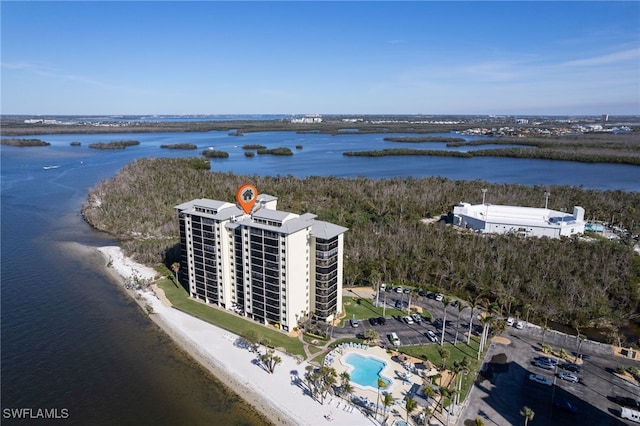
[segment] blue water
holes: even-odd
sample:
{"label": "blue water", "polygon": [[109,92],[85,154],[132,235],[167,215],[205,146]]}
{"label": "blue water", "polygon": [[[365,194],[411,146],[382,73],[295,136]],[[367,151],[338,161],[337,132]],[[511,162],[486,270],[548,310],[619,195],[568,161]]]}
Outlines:
{"label": "blue water", "polygon": [[[51,143],[51,147],[35,148],[2,147],[11,156],[15,150],[31,150],[29,154],[36,152],[42,161],[36,165],[60,164],[66,167],[121,166],[126,162],[141,157],[174,157],[199,156],[201,151],[210,147],[230,153],[227,159],[212,159],[212,170],[242,174],[275,175],[305,177],[311,176],[366,177],[376,178],[437,176],[458,180],[482,180],[492,183],[512,183],[526,185],[560,185],[579,186],[589,189],[640,191],[640,166],[597,163],[592,164],[563,161],[482,157],[470,158],[408,156],[400,157],[347,157],[341,154],[346,151],[373,150],[389,148],[440,149],[462,151],[489,149],[496,145],[448,148],[445,143],[430,143],[422,144],[385,142],[384,138],[390,136],[411,136],[407,134],[350,134],[333,136],[324,134],[298,134],[294,132],[266,132],[248,133],[241,137],[229,136],[227,132],[214,131],[201,133],[187,132],[182,133],[124,134],[49,135],[33,136]],[[264,156],[246,157],[241,147],[246,144],[261,144],[269,148],[288,147],[295,153],[292,157]],[[87,147],[89,143],[136,139],[142,143],[124,150],[110,151],[93,150]],[[161,149],[160,144],[191,143],[199,146],[196,151],[176,151]],[[440,133],[435,135],[463,137],[468,140],[490,139],[449,133]],[[71,141],[82,142],[80,147],[68,146]],[[303,149],[296,149],[296,145],[302,145]]]}
{"label": "blue water", "polygon": [[361,386],[368,386],[377,389],[378,387],[378,378],[382,378],[388,385],[392,382],[388,379],[384,377],[379,373],[387,366],[385,362],[376,358],[368,356],[363,356],[357,353],[353,353],[346,355],[345,362],[355,368],[350,373],[351,381]]}
{"label": "blue water", "polygon": [[[113,239],[90,228],[82,219],[80,211],[88,191],[102,180],[112,177],[129,162],[141,157],[191,157],[210,147],[231,153],[228,159],[212,160],[212,170],[261,175],[401,177],[439,176],[463,180],[481,179],[496,183],[580,185],[586,188],[640,191],[640,167],[604,164],[580,164],[556,161],[491,158],[466,159],[426,157],[386,157],[378,158],[346,157],[341,154],[348,150],[364,150],[417,145],[383,142],[384,135],[346,135],[298,134],[294,132],[250,133],[240,137],[229,136],[226,132],[189,133],[45,135],[35,137],[51,143],[48,147],[0,147],[1,242],[1,408],[68,409],[73,424],[260,424],[245,405],[214,382],[178,350],[102,272],[103,260],[80,256],[69,248],[75,243],[96,246],[118,244]],[[260,156],[246,158],[240,146],[252,143],[263,144],[270,148],[287,146],[295,153],[290,157]],[[121,150],[97,150],[88,148],[89,143],[137,139],[142,144]],[[199,147],[194,151],[162,150],[160,144],[193,143]],[[446,148],[445,144],[424,144],[425,149]],[[82,142],[80,147],[69,146],[72,141]],[[61,167],[44,171],[49,165]],[[2,424],[13,424],[7,418]]]}

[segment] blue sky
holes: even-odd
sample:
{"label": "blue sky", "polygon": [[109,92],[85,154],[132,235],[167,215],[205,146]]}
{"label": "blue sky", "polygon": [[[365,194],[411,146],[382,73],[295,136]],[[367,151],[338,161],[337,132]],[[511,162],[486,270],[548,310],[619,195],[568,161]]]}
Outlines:
{"label": "blue sky", "polygon": [[640,2],[361,2],[154,2],[55,2],[1,1],[1,113],[6,114],[368,114],[550,114],[559,115],[640,114]]}

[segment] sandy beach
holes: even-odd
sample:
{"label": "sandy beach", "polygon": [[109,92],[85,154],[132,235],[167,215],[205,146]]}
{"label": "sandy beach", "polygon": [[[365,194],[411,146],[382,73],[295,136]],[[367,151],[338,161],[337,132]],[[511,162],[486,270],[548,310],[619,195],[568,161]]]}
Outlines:
{"label": "sandy beach", "polygon": [[[151,306],[153,310],[149,317],[185,351],[220,380],[277,425],[368,425],[377,423],[356,409],[351,409],[352,405],[347,405],[343,399],[329,396],[323,406],[306,394],[306,386],[297,378],[304,378],[306,362],[299,363],[294,358],[283,353],[278,353],[283,362],[277,366],[273,375],[266,372],[256,361],[257,355],[238,344],[238,336],[172,308],[160,290],[151,285],[152,291],[135,290],[129,291],[142,307]],[[106,268],[112,277],[121,284],[135,277],[140,280],[154,280],[157,274],[153,269],[134,262],[124,256],[120,248],[115,246],[97,248],[105,260]]]}

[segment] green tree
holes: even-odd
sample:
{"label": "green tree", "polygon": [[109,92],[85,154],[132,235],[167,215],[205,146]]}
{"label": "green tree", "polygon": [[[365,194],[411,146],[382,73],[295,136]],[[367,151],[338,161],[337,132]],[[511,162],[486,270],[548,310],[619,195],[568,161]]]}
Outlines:
{"label": "green tree", "polygon": [[462,311],[467,308],[467,304],[461,300],[458,300],[457,308],[458,312],[456,325],[456,329],[454,341],[454,346],[456,346],[457,345],[459,330]]}
{"label": "green tree", "polygon": [[376,418],[378,414],[378,408],[380,400],[380,391],[388,386],[387,382],[381,378],[379,377],[378,376],[377,383],[377,394],[376,413]]}
{"label": "green tree", "polygon": [[[385,393],[382,400],[382,403],[385,408],[385,414],[388,413],[388,408],[394,403],[394,399],[392,395],[389,393]],[[386,420],[386,415],[385,418]]]}
{"label": "green tree", "polygon": [[441,346],[437,348],[438,353],[441,359],[442,364],[440,365],[443,371],[446,367],[446,361],[449,357],[450,355],[450,351],[446,348]]}
{"label": "green tree", "polygon": [[173,264],[172,262],[171,268],[173,271],[175,275],[175,281],[176,285],[179,285],[178,274],[178,273],[180,269],[180,263],[178,262],[174,262]]}
{"label": "green tree", "polygon": [[273,349],[268,349],[265,354],[260,355],[259,359],[265,366],[265,367],[269,373],[273,374],[276,366],[280,364],[282,361],[281,357],[277,355]]}
{"label": "green tree", "polygon": [[414,400],[411,396],[407,396],[405,400],[405,404],[406,414],[407,415],[406,420],[407,424],[409,424],[409,418],[411,413],[416,409],[418,405],[416,400]]}
{"label": "green tree", "polygon": [[535,413],[532,409],[527,406],[524,406],[520,411],[520,415],[524,417],[525,421],[524,426],[527,426],[529,421],[533,420]]}
{"label": "green tree", "polygon": [[443,320],[442,327],[441,340],[440,345],[442,346],[444,342],[444,339],[446,327],[446,319],[447,309],[446,311],[447,306],[451,303],[451,298],[444,296],[441,301],[443,305]]}

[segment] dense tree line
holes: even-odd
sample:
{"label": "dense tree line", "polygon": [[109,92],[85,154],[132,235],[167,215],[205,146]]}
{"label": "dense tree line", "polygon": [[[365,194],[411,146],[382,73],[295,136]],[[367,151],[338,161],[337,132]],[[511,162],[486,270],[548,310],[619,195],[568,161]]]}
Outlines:
{"label": "dense tree line", "polygon": [[179,144],[163,144],[159,147],[166,149],[185,150],[192,150],[197,149],[197,145],[189,143],[181,143]]}
{"label": "dense tree line", "polygon": [[[467,141],[448,138],[447,147],[495,145],[521,145],[521,148],[510,147],[471,151],[432,150],[405,148],[343,152],[344,156],[364,156],[369,157],[417,155],[468,158],[483,156],[519,158],[529,158],[549,160],[572,161],[590,163],[606,163],[640,165],[640,132],[614,134],[608,133],[546,137],[500,138]],[[384,138],[388,141],[399,142],[430,142],[443,141],[447,138],[440,139],[432,137],[416,138]]]}
{"label": "dense tree line", "polygon": [[0,144],[2,145],[15,146],[24,147],[47,146],[51,145],[50,143],[43,141],[39,139],[31,139],[9,138],[0,138]]}
{"label": "dense tree line", "polygon": [[428,136],[424,137],[385,137],[384,141],[396,142],[409,143],[414,143],[437,142],[462,143],[466,142],[464,138],[450,137],[441,137]]}
{"label": "dense tree line", "polygon": [[89,148],[98,149],[124,149],[130,146],[135,146],[140,144],[140,142],[136,140],[121,140],[123,141],[100,142],[88,144]]}
{"label": "dense tree line", "polygon": [[447,214],[459,201],[482,202],[481,188],[487,188],[486,201],[495,204],[544,207],[544,191],[551,192],[550,209],[571,211],[574,205],[584,206],[587,218],[612,221],[637,233],[640,225],[640,194],[621,191],[586,190],[568,186],[532,187],[508,184],[492,184],[482,181],[456,181],[438,177],[381,179],[321,177],[247,176],[205,171],[203,161],[196,159],[141,159],[124,167],[114,178],[102,182],[90,192],[82,214],[93,227],[110,232],[120,239],[126,252],[144,263],[171,262],[178,243],[178,221],[174,206],[198,197],[233,201],[236,188],[249,181],[262,192],[278,196],[278,209],[301,214],[310,211],[325,220],[350,228],[345,237],[345,284],[355,286],[382,282],[411,284],[439,290],[467,299],[483,297],[504,307],[505,313],[542,321],[553,320],[567,324],[621,323],[637,319],[640,306],[640,258],[632,250],[631,243],[603,240],[527,238],[469,233],[439,222],[426,225],[421,219]]}

